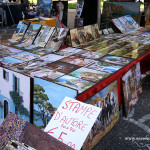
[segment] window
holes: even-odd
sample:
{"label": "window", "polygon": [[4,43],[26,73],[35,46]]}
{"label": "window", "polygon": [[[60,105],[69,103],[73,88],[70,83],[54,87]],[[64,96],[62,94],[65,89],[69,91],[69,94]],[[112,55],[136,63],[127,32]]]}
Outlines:
{"label": "window", "polygon": [[4,118],[7,116],[8,112],[8,103],[5,99],[4,101]]}
{"label": "window", "polygon": [[20,79],[18,78],[14,75],[13,76],[13,91],[14,91],[20,94]]}
{"label": "window", "polygon": [[3,69],[3,78],[7,81],[9,81],[9,72],[7,72],[7,71]]}

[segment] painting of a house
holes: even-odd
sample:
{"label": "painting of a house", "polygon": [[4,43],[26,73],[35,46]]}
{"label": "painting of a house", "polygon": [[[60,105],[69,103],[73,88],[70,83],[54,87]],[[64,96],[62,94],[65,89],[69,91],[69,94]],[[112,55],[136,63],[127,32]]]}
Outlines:
{"label": "painting of a house", "polygon": [[17,73],[7,69],[0,67],[0,125],[5,117],[6,117],[9,111],[10,111],[16,114],[22,118],[28,121],[30,121],[30,77]]}

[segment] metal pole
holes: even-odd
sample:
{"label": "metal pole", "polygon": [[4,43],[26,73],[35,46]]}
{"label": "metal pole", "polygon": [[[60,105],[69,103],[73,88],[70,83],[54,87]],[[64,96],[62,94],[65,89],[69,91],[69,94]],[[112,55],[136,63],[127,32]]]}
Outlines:
{"label": "metal pole", "polygon": [[101,17],[101,0],[97,0],[97,21],[99,29],[100,29]]}
{"label": "metal pole", "polygon": [[14,19],[12,15],[11,11],[9,7],[8,2],[6,2],[8,9],[12,19],[14,26],[15,24]]}

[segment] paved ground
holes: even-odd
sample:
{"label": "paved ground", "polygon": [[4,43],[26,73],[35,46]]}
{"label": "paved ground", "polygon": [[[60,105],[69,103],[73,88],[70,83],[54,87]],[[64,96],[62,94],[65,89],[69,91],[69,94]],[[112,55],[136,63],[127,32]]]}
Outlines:
{"label": "paved ground", "polygon": [[[141,94],[137,103],[130,114],[128,118],[121,118],[120,120],[108,134],[92,149],[95,150],[150,150],[150,76],[148,76],[143,79],[143,93]],[[11,27],[0,28],[0,39],[7,39],[11,38],[13,31],[14,33],[15,28],[11,26]]]}

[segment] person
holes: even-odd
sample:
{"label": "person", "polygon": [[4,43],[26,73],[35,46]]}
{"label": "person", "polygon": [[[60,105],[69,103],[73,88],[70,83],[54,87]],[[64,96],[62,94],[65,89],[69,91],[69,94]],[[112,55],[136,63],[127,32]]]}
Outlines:
{"label": "person", "polygon": [[65,28],[67,27],[63,24],[62,20],[63,18],[63,14],[64,6],[62,2],[57,2],[56,5],[56,16],[55,16],[57,20],[55,21],[58,22],[59,22],[59,27]]}

